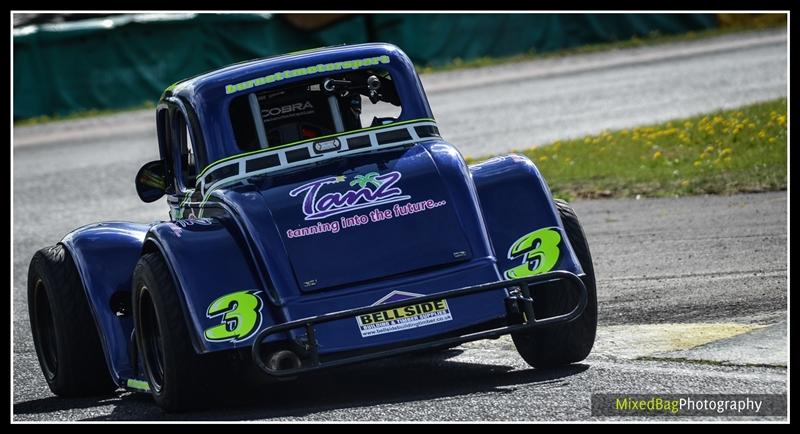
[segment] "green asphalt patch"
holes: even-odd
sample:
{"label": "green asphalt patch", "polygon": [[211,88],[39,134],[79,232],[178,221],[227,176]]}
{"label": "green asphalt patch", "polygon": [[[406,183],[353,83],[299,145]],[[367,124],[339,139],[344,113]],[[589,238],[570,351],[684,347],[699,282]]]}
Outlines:
{"label": "green asphalt patch", "polygon": [[723,339],[717,340],[681,351],[671,351],[651,356],[650,358],[656,360],[695,362],[725,365],[786,367],[788,363],[787,350],[787,321],[782,322]]}
{"label": "green asphalt patch", "polygon": [[[787,367],[787,331],[785,322],[774,324],[750,324],[732,323],[673,323],[651,324],[629,324],[598,327],[595,342],[589,357],[609,358],[622,360],[663,361],[719,365]],[[495,340],[470,342],[461,345],[462,348],[493,351],[497,350],[517,352],[510,336],[503,336]]]}
{"label": "green asphalt patch", "polygon": [[696,347],[758,330],[765,327],[764,325],[731,323],[670,323],[665,324],[641,324],[598,327],[596,342],[593,354],[599,354],[628,359],[635,359],[649,357],[659,354],[672,353],[689,350]]}

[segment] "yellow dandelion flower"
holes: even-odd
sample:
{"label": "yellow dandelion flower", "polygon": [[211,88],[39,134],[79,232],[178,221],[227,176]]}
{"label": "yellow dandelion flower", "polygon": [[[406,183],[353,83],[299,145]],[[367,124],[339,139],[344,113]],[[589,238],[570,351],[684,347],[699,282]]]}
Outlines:
{"label": "yellow dandelion flower", "polygon": [[656,151],[653,155],[652,157],[654,160],[659,158],[663,155],[661,151]]}

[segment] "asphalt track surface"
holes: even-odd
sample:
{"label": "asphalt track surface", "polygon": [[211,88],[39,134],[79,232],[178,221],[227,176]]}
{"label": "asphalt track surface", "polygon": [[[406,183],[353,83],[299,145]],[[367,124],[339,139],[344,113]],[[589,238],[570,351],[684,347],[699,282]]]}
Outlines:
{"label": "asphalt track surface", "polygon": [[[13,420],[436,420],[590,420],[589,397],[594,392],[644,393],[786,393],[786,363],[761,363],[753,359],[728,364],[653,357],[621,356],[605,331],[630,329],[632,335],[643,326],[670,329],[675,324],[715,324],[766,325],[785,322],[787,301],[787,193],[783,192],[749,195],[663,199],[578,201],[574,203],[592,249],[598,281],[600,333],[592,355],[582,363],[555,370],[539,371],[529,368],[506,339],[473,343],[438,354],[413,355],[354,366],[271,386],[250,387],[221,399],[214,410],[180,415],[163,415],[146,396],[120,392],[111,396],[83,399],[63,399],[53,396],[44,382],[30,337],[25,290],[27,265],[34,250],[53,244],[69,231],[86,223],[105,220],[151,221],[167,218],[165,203],[143,204],[136,199],[132,179],[140,164],[157,157],[150,114],[128,114],[15,130],[14,164],[13,325]],[[475,147],[491,136],[501,143],[534,144],[614,127],[625,127],[683,115],[687,111],[706,111],[785,95],[785,33],[766,32],[748,36],[749,45],[731,38],[644,50],[639,57],[679,47],[683,50],[733,41],[744,48],[724,50],[587,70],[565,75],[534,75],[507,83],[485,84],[483,101],[468,93],[468,72],[452,73],[452,84],[438,84],[426,78],[433,108],[445,135],[471,157],[513,148]],[[530,130],[460,117],[472,111],[452,106],[457,101],[495,111],[504,125],[530,126]],[[685,93],[664,92],[683,82],[704,67],[704,82],[686,86]],[[550,97],[531,91],[513,91],[518,84],[530,89],[550,89]],[[641,78],[630,90],[614,84]],[[637,355],[651,355],[646,344],[638,343]],[[648,97],[641,94],[663,82],[663,87]],[[537,119],[550,125],[526,124],[524,119]],[[582,58],[567,58],[560,62],[580,63]],[[513,101],[513,107],[503,107],[503,100]],[[479,84],[481,71],[472,71]],[[543,129],[535,138],[530,131]]]}

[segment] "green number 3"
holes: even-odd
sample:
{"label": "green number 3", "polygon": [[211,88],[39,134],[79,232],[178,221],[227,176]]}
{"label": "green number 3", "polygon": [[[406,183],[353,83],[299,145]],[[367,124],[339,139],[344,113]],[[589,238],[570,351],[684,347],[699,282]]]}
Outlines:
{"label": "green number 3", "polygon": [[513,260],[523,256],[523,264],[517,266],[505,271],[504,275],[508,279],[522,278],[537,275],[551,270],[556,264],[560,256],[559,244],[561,240],[561,236],[556,228],[543,228],[525,235],[518,239],[510,248],[508,254],[508,258]]}
{"label": "green number 3", "polygon": [[261,314],[262,300],[255,294],[259,291],[239,291],[222,296],[212,302],[207,309],[207,318],[222,316],[221,323],[205,330],[205,338],[212,341],[221,341],[230,340],[237,342],[247,339],[256,331],[261,322]]}

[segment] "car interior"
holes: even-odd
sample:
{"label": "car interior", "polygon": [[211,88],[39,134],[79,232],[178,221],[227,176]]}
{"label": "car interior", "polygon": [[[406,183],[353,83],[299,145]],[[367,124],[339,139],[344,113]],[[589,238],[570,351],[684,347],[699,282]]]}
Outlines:
{"label": "car interior", "polygon": [[244,152],[275,147],[290,143],[363,128],[382,125],[396,121],[400,114],[401,106],[397,92],[389,74],[382,71],[365,70],[327,76],[304,81],[283,87],[258,91],[238,97],[231,102],[230,113],[238,148]]}

